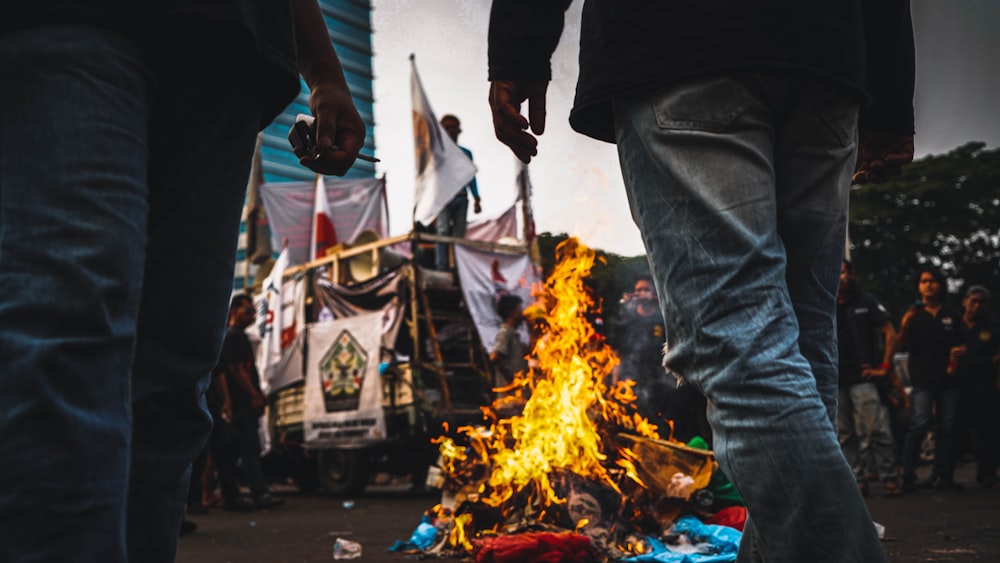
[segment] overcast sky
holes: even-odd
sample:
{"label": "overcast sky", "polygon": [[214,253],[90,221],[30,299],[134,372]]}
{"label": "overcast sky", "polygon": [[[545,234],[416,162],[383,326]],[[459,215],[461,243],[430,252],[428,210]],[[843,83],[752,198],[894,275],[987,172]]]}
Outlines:
{"label": "overcast sky", "polygon": [[[391,233],[396,235],[410,231],[414,172],[408,54],[415,53],[417,67],[428,98],[437,116],[452,112],[461,119],[463,131],[458,142],[473,151],[484,210],[480,216],[470,215],[470,220],[495,217],[509,208],[516,198],[514,157],[493,135],[488,106],[486,39],[489,0],[373,0],[375,120],[376,152],[382,161],[377,172],[387,174]],[[917,44],[917,156],[943,153],[969,141],[980,140],[994,148],[1000,145],[1000,76],[1000,0],[911,0]],[[540,140],[539,154],[529,167],[535,194],[533,203],[538,232],[566,232],[595,247],[629,256],[643,254],[642,243],[629,213],[614,146],[592,140],[571,131],[567,121],[576,82],[581,0],[576,0],[568,13],[566,27],[553,61],[553,81],[549,88],[547,128]]]}

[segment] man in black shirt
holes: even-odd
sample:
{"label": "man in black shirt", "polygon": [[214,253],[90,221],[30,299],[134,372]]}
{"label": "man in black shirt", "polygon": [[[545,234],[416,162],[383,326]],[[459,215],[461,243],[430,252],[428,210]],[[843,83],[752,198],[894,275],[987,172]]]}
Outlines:
{"label": "man in black shirt", "polygon": [[670,433],[666,414],[677,387],[676,378],[668,373],[663,366],[663,348],[665,341],[665,329],[652,278],[645,274],[637,278],[625,310],[612,327],[609,342],[621,360],[615,374],[616,380],[633,381],[633,391],[636,396],[635,407],[642,416],[659,427],[660,436],[668,437]]}
{"label": "man in black shirt", "polygon": [[935,455],[931,477],[921,484],[943,490],[951,490],[961,487],[953,481],[954,464],[953,438],[959,403],[959,381],[955,374],[954,363],[961,351],[962,337],[962,320],[960,315],[945,305],[946,279],[934,268],[921,269],[918,279],[918,292],[921,300],[907,311],[902,318],[897,350],[909,352],[908,370],[912,387],[911,396],[911,415],[903,450],[903,488],[909,492],[916,491],[916,471],[921,444],[926,436],[932,413],[935,421]]}
{"label": "man in black shirt", "polygon": [[854,278],[853,265],[845,260],[842,265],[838,298],[837,318],[839,386],[838,399],[838,436],[846,458],[851,464],[862,493],[868,493],[867,474],[872,460],[883,485],[883,495],[896,496],[902,492],[899,484],[895,450],[888,410],[881,400],[875,380],[889,375],[896,333],[887,311],[872,295],[861,290]]}
{"label": "man in black shirt", "polygon": [[[258,420],[264,412],[267,400],[260,388],[259,376],[254,361],[253,348],[245,331],[255,321],[255,310],[252,299],[248,295],[239,294],[231,300],[228,325],[217,371],[224,377],[232,414],[232,421],[216,420],[214,424],[230,424],[236,444],[235,450],[240,461],[239,465],[257,508],[270,508],[281,504],[284,500],[271,497],[260,463],[261,453]],[[237,505],[238,499],[223,499],[227,504]]]}
{"label": "man in black shirt", "polygon": [[986,488],[995,487],[998,482],[997,469],[1000,462],[1000,324],[989,317],[988,310],[990,292],[985,286],[974,285],[967,290],[963,301],[964,351],[957,364],[956,374],[960,387],[960,410],[971,428],[977,465],[977,482]]}

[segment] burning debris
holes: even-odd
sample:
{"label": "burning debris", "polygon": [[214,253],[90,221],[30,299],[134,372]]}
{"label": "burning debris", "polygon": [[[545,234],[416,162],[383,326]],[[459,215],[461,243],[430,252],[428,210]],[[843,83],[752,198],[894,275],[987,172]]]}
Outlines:
{"label": "burning debris", "polygon": [[461,440],[443,439],[439,442],[442,503],[428,511],[409,542],[398,542],[396,550],[412,549],[428,555],[474,557],[480,562],[644,560],[680,541],[687,553],[704,553],[714,558],[688,558],[675,561],[734,561],[739,531],[719,533],[687,514],[711,517],[721,508],[742,503],[716,466],[711,452],[672,441],[669,428],[660,429],[636,413],[631,381],[608,383],[619,360],[586,320],[596,307],[584,283],[595,261],[595,252],[570,238],[557,248],[557,265],[541,290],[538,304],[545,309],[543,332],[532,348],[532,368],[518,376],[487,413],[490,426],[458,428]]}

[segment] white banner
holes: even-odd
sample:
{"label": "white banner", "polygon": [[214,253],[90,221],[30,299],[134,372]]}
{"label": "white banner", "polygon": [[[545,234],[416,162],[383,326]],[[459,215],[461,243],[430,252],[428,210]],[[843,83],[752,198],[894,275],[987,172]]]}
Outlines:
{"label": "white banner", "polygon": [[262,293],[255,298],[257,313],[257,327],[261,342],[256,360],[262,391],[266,394],[273,393],[302,379],[301,346],[301,334],[305,325],[304,311],[305,291],[305,282],[303,278],[285,280],[280,286],[281,290],[276,292],[275,277],[280,275],[283,260],[279,257],[272,272],[264,284]]}
{"label": "white banner", "polygon": [[382,387],[379,371],[383,319],[380,311],[309,325],[308,336],[309,356],[306,378],[304,416],[304,442],[310,446],[336,445],[386,438],[386,429],[382,403]]}
{"label": "white banner", "polygon": [[[521,297],[525,306],[532,303],[531,288],[540,281],[534,265],[527,254],[517,254],[499,253],[469,248],[457,243],[455,249],[456,264],[464,298],[469,309],[483,345],[487,351],[492,347],[502,320],[496,310],[496,304],[501,294],[508,293]],[[521,326],[521,337],[523,342],[530,342],[526,327]]]}
{"label": "white banner", "polygon": [[[313,212],[316,189],[315,182],[264,183],[259,190],[265,207],[275,248],[280,247],[283,239],[288,241],[290,267],[308,261],[313,228]],[[333,226],[340,242],[351,243],[363,230],[372,230],[384,238],[388,233],[388,223],[384,200],[384,178],[342,179],[332,179],[324,178],[328,207]]]}
{"label": "white banner", "polygon": [[504,238],[517,240],[518,236],[517,229],[517,217],[516,208],[513,206],[496,219],[472,221],[467,224],[465,238],[472,240],[476,240],[490,242],[496,242]]}
{"label": "white banner", "polygon": [[470,158],[452,141],[438,121],[428,101],[419,78],[413,58],[411,56],[411,89],[416,171],[415,188],[414,220],[426,225],[430,224],[449,201],[475,177],[477,169]]}

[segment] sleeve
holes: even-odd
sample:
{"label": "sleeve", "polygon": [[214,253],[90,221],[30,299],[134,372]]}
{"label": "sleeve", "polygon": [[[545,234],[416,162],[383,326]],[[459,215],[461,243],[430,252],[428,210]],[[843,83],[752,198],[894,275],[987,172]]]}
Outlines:
{"label": "sleeve", "polygon": [[[471,194],[474,199],[480,199],[476,177],[474,176],[470,183],[468,184],[468,188]],[[472,151],[464,147],[460,147],[471,160],[473,160],[473,156]]]}
{"label": "sleeve", "polygon": [[556,47],[562,32],[565,12],[573,0],[494,0],[491,9],[488,37],[489,80],[551,80],[550,58]]}
{"label": "sleeve", "polygon": [[496,334],[490,353],[495,353],[499,355],[503,355],[506,351],[504,348],[505,343],[504,340],[504,331],[501,327],[501,330]]}
{"label": "sleeve", "polygon": [[913,30],[909,0],[866,0],[862,2],[867,58],[866,75],[867,89],[872,101],[860,114],[860,127],[894,134],[910,134],[914,132],[914,115],[913,98],[915,79],[915,54]]}

